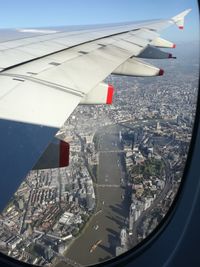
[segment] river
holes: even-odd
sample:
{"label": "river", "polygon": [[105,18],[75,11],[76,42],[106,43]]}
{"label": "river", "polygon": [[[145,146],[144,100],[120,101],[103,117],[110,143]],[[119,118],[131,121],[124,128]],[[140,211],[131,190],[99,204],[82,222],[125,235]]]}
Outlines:
{"label": "river", "polygon": [[[116,246],[120,244],[120,240],[119,238],[121,229],[125,224],[125,220],[128,216],[130,203],[126,196],[122,201],[122,197],[125,193],[125,189],[120,186],[120,181],[123,176],[122,167],[120,161],[120,155],[117,151],[122,148],[119,141],[119,131],[117,127],[113,127],[108,131],[99,135],[99,164],[97,174],[97,184],[96,188],[98,201],[97,212],[92,218],[87,228],[85,229],[80,237],[76,239],[66,253],[65,256],[80,264],[85,265],[95,264],[96,263],[107,260],[115,256],[115,252]],[[91,254],[90,252],[91,247],[99,240],[103,240]]]}

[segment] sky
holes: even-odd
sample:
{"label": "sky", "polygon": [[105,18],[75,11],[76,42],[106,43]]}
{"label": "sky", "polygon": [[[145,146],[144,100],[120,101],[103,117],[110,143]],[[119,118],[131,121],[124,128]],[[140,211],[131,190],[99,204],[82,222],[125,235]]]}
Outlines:
{"label": "sky", "polygon": [[144,20],[162,18],[169,18],[189,8],[193,9],[186,19],[186,24],[185,29],[181,35],[175,27],[169,31],[167,30],[165,34],[171,38],[174,38],[173,41],[183,41],[196,39],[198,41],[199,23],[199,19],[198,4],[196,0],[116,0],[16,0],[0,0],[0,28],[13,28],[58,26],[67,25],[81,25],[106,23]]}

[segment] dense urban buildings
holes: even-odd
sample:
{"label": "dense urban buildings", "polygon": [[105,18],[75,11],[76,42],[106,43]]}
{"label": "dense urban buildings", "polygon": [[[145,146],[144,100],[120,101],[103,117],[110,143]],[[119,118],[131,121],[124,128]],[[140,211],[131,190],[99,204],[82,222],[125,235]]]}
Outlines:
{"label": "dense urban buildings", "polygon": [[135,78],[116,76],[109,76],[107,81],[115,86],[115,98],[112,106],[79,106],[56,136],[70,143],[70,165],[64,168],[37,170],[31,170],[0,217],[0,250],[14,258],[34,264],[48,266],[66,263],[66,266],[81,266],[85,264],[91,264],[110,259],[130,249],[152,232],[163,218],[167,212],[178,190],[182,177],[190,143],[195,115],[198,83],[198,57],[188,54],[183,58],[180,54],[180,59],[167,61],[157,61],[156,64],[167,70],[165,76],[153,78]]}

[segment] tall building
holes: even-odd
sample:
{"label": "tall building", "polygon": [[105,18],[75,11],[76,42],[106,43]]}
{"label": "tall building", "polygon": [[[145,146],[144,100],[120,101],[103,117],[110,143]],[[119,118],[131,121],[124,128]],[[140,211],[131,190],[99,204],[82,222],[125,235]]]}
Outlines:
{"label": "tall building", "polygon": [[138,210],[138,206],[137,209],[135,211],[134,221],[137,221],[141,214],[141,210],[139,208]]}
{"label": "tall building", "polygon": [[129,235],[131,235],[133,230],[134,217],[131,213],[129,216]]}
{"label": "tall building", "polygon": [[121,143],[122,139],[122,135],[120,130],[119,135],[119,140]]}
{"label": "tall building", "polygon": [[129,216],[129,235],[131,235],[133,230],[134,216],[135,210],[135,206],[133,202],[130,207]]}
{"label": "tall building", "polygon": [[18,201],[18,208],[21,210],[25,209],[24,208],[24,203],[23,199],[20,198]]}
{"label": "tall building", "polygon": [[54,256],[54,253],[52,249],[50,248],[52,247],[49,247],[45,249],[44,252],[45,260],[46,258],[49,262]]}
{"label": "tall building", "polygon": [[159,131],[161,130],[161,127],[159,122],[157,122],[156,130]]}
{"label": "tall building", "polygon": [[121,245],[122,247],[126,247],[127,243],[127,236],[126,229],[123,228],[120,233],[120,237]]}
{"label": "tall building", "polygon": [[86,205],[88,210],[90,211],[94,209],[95,205],[95,198],[93,196],[93,189],[90,187],[87,188],[86,201]]}

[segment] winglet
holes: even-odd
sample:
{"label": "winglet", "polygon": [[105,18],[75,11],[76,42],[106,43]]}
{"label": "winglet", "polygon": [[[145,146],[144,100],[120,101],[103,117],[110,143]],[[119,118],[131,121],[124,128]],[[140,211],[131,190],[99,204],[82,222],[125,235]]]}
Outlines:
{"label": "winglet", "polygon": [[180,28],[178,29],[183,29],[184,27],[184,20],[185,16],[193,9],[188,9],[184,11],[177,15],[173,17],[172,16],[172,21]]}

